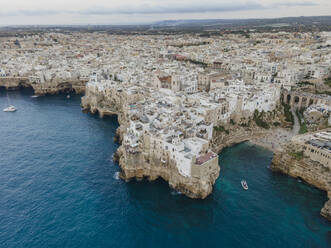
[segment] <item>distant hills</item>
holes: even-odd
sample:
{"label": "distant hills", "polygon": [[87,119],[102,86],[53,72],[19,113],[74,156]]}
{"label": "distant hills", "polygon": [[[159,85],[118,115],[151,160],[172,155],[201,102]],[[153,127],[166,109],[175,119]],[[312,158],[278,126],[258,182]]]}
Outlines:
{"label": "distant hills", "polygon": [[259,27],[262,25],[289,24],[287,25],[318,25],[322,24],[327,25],[331,25],[331,16],[312,16],[308,17],[292,17],[276,18],[242,19],[204,19],[198,20],[200,19],[184,20],[167,20],[154,23],[152,26],[157,27],[172,27],[177,26],[175,27],[184,26],[244,26]]}
{"label": "distant hills", "polygon": [[106,32],[116,34],[158,34],[189,33],[196,32],[208,35],[213,35],[220,31],[235,32],[249,31],[260,32],[276,32],[281,31],[294,32],[317,31],[331,31],[331,16],[304,16],[300,17],[269,18],[243,19],[201,19],[179,20],[165,20],[149,24],[123,25],[38,25],[28,26],[20,25],[0,27],[0,32],[8,34],[18,32],[33,32],[48,31],[50,30],[58,32],[87,31],[85,32]]}

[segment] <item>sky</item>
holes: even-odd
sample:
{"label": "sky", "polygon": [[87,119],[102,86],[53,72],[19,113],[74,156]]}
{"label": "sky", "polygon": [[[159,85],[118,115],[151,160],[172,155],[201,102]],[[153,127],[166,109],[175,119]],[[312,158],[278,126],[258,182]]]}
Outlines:
{"label": "sky", "polygon": [[164,20],[195,19],[232,19],[255,18],[267,18],[297,16],[310,16],[331,15],[331,0],[51,0],[0,0],[0,26],[9,25],[25,25],[52,24],[56,25],[85,24],[138,24],[151,23]]}

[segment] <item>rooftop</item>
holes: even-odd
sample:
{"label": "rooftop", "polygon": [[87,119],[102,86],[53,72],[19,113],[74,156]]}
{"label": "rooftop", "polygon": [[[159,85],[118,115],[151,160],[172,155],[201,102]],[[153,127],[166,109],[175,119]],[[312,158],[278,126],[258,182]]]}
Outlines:
{"label": "rooftop", "polygon": [[218,156],[216,155],[218,154],[211,152],[209,152],[205,154],[200,156],[201,157],[196,158],[196,164],[201,165],[210,160]]}

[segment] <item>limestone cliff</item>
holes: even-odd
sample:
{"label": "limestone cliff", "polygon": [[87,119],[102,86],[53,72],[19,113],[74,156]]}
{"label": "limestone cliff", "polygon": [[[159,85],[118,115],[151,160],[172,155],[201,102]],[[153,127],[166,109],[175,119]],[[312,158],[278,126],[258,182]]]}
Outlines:
{"label": "limestone cliff", "polygon": [[129,148],[122,145],[119,149],[118,152],[120,158],[119,163],[121,170],[121,178],[127,180],[134,178],[140,180],[146,177],[149,180],[154,180],[160,177],[169,183],[170,187],[192,198],[206,198],[212,191],[213,185],[218,177],[220,169],[218,165],[218,160],[216,159],[214,163],[212,163],[208,173],[198,174],[197,176],[187,177],[182,176],[178,171],[174,161],[162,161],[147,150],[146,152],[140,151],[130,151]]}
{"label": "limestone cliff", "polygon": [[286,174],[295,178],[299,178],[303,180],[309,184],[314,186],[320,189],[328,192],[328,196],[329,200],[325,204],[321,211],[321,215],[331,221],[331,173],[329,169],[318,162],[314,161],[309,158],[305,156],[295,156],[295,153],[293,153],[293,147],[290,143],[282,147],[283,149],[275,153],[272,161],[271,170],[276,171]]}
{"label": "limestone cliff", "polygon": [[[123,142],[123,137],[127,134],[130,123],[130,118],[136,118],[130,114],[130,106],[148,96],[148,92],[146,89],[143,94],[136,92],[133,94],[128,94],[129,90],[126,85],[111,87],[102,87],[95,84],[91,84],[87,86],[86,94],[82,99],[82,108],[86,111],[93,113],[98,113],[101,117],[105,115],[117,115],[120,126],[116,133],[115,138],[121,145],[114,157],[119,163],[121,170],[121,179],[128,180],[134,178],[139,180],[146,178],[149,180],[154,180],[160,177],[167,181],[172,188],[183,193],[192,198],[206,198],[212,191],[212,187],[219,175],[220,169],[217,156],[208,163],[200,165],[191,164],[192,170],[191,176],[185,176],[179,171],[175,161],[168,151],[160,149],[152,144],[152,138],[146,133],[135,147]],[[280,111],[276,110],[274,112],[266,113],[255,118],[251,118],[237,123],[229,123],[224,127],[215,127],[212,138],[207,145],[206,150],[210,149],[217,154],[225,147],[265,135],[273,131],[275,127],[274,123],[282,118],[284,114]],[[264,127],[258,126],[257,123],[263,123]]]}
{"label": "limestone cliff", "polygon": [[[167,181],[172,188],[183,193],[192,198],[206,198],[212,191],[212,187],[219,175],[220,169],[217,156],[206,163],[200,165],[192,164],[192,176],[183,176],[178,170],[176,163],[167,152],[163,151],[161,155],[157,154],[152,146],[148,136],[144,137],[143,142],[137,147],[133,149],[122,142],[129,126],[129,113],[130,105],[142,100],[147,93],[142,94],[133,91],[129,94],[125,87],[114,87],[107,90],[89,87],[86,92],[81,104],[84,111],[88,111],[94,114],[98,113],[102,117],[105,115],[117,115],[120,126],[116,132],[115,138],[121,145],[114,157],[119,163],[121,170],[121,177],[125,180],[129,180],[135,178],[139,180],[145,178],[149,180],[154,180],[160,177]],[[251,118],[237,123],[229,123],[224,127],[216,127],[206,150],[210,149],[218,154],[223,148],[270,133],[276,126],[270,125],[269,129],[257,126],[257,121]],[[85,92],[85,82],[81,81],[75,81],[68,83],[55,82],[43,83],[30,83],[27,78],[8,78],[0,80],[0,85],[8,89],[15,89],[23,87],[32,87],[37,95],[51,94],[55,94],[62,91],[73,90],[77,93]],[[265,113],[263,122],[274,123],[277,121],[281,121],[279,117],[283,113],[275,111],[270,113]]]}
{"label": "limestone cliff", "polygon": [[0,87],[3,87],[8,90],[16,90],[22,88],[33,88],[35,95],[57,94],[63,92],[69,92],[73,91],[77,94],[83,94],[85,91],[86,80],[75,80],[61,81],[55,80],[47,82],[39,83],[41,82],[31,82],[28,78],[24,77],[0,77]]}
{"label": "limestone cliff", "polygon": [[234,126],[229,129],[228,128],[228,133],[222,132],[214,132],[213,138],[211,143],[212,147],[215,152],[220,153],[224,148],[237,144],[254,139],[265,136],[265,135],[271,131],[272,130],[268,130],[254,126],[249,128],[246,127],[246,128],[238,126]]}
{"label": "limestone cliff", "polygon": [[[224,148],[246,141],[251,141],[272,150],[275,150],[283,140],[281,140],[277,137],[281,134],[286,135],[289,139],[292,134],[291,130],[285,127],[289,127],[289,123],[285,121],[284,112],[282,106],[278,106],[274,111],[270,112],[265,112],[261,113],[257,116],[255,115],[244,118],[236,122],[232,121],[224,126],[214,127],[213,138],[212,136],[211,145],[214,152],[220,153]],[[269,144],[264,144],[261,142],[255,142],[265,137],[268,137],[269,140]]]}
{"label": "limestone cliff", "polygon": [[105,115],[117,115],[120,126],[116,133],[116,140],[122,144],[114,156],[114,159],[118,160],[121,171],[120,175],[122,179],[127,180],[134,178],[141,180],[145,178],[149,180],[154,180],[160,177],[169,183],[170,187],[192,198],[206,198],[212,191],[212,187],[219,175],[220,169],[218,163],[218,155],[207,163],[198,166],[193,164],[192,177],[186,177],[180,174],[176,165],[176,161],[172,160],[169,155],[164,153],[162,157],[157,156],[151,144],[148,136],[144,137],[143,141],[140,146],[133,148],[121,142],[129,124],[128,115],[128,108],[131,102],[141,99],[138,92],[136,96],[128,96],[126,92],[115,88],[109,92],[100,94],[101,93],[90,88],[82,99],[82,108],[86,111],[93,113],[98,113],[101,117]]}

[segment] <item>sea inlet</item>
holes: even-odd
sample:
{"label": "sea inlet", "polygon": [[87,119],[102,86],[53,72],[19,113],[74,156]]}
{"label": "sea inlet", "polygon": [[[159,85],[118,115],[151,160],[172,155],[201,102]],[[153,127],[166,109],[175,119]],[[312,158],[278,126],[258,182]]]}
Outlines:
{"label": "sea inlet", "polygon": [[[111,159],[118,146],[113,139],[118,124],[115,116],[101,119],[97,116],[81,113],[80,96],[73,96],[69,99],[62,95],[31,98],[32,92],[22,92],[8,92],[9,101],[18,108],[18,112],[10,113],[0,112],[0,247],[12,248],[63,247],[243,247],[331,247],[331,224],[318,214],[327,198],[326,193],[311,187],[302,182],[271,171],[269,167],[272,157],[272,152],[248,143],[243,143],[224,150],[220,155],[221,172],[211,195],[204,200],[192,200],[170,189],[162,179],[154,182],[124,182],[118,178],[119,167]],[[8,104],[7,92],[1,91],[0,96],[0,105],[3,109]],[[246,179],[250,190],[244,191],[240,184],[241,179]]]}

